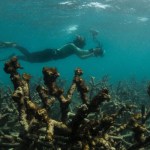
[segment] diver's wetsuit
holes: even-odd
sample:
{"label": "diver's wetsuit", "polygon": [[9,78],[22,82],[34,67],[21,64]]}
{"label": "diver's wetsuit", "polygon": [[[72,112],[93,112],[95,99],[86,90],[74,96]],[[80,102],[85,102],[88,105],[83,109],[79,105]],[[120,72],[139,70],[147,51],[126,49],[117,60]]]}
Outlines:
{"label": "diver's wetsuit", "polygon": [[20,46],[16,46],[15,48],[17,48],[20,52],[24,54],[25,55],[21,55],[17,56],[18,59],[26,61],[33,63],[48,62],[48,61],[53,60],[62,59],[67,57],[75,53],[74,52],[72,49],[64,49],[60,51],[61,50],[53,49],[47,49],[40,51],[34,52],[30,52],[26,49]]}

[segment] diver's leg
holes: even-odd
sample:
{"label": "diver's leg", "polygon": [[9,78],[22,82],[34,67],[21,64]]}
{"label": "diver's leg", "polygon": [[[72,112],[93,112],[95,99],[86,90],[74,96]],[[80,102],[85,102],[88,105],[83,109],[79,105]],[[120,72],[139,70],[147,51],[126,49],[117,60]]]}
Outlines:
{"label": "diver's leg", "polygon": [[30,56],[30,52],[25,48],[16,44],[15,42],[0,42],[0,48],[15,48],[21,52],[23,54],[28,57]]}
{"label": "diver's leg", "polygon": [[30,57],[31,53],[25,48],[16,44],[14,47],[14,48],[18,49],[21,53],[28,57]]}

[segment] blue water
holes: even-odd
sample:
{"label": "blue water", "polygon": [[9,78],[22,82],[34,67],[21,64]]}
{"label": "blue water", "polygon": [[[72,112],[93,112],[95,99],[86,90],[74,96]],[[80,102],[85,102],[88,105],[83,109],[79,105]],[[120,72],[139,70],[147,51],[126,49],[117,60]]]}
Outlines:
{"label": "blue water", "polygon": [[[76,56],[71,56],[62,60],[52,61],[45,63],[36,63],[34,64],[21,61],[20,62],[24,68],[23,72],[31,73],[34,78],[43,76],[41,72],[43,66],[57,67],[61,75],[61,77],[66,79],[70,82],[72,78],[74,69],[77,67],[81,67],[84,71],[84,77],[88,79],[92,76],[94,76],[98,79],[105,75],[109,75],[112,82],[122,80],[127,80],[133,76],[137,78],[137,80],[150,79],[150,0],[85,0],[87,1],[79,0],[66,1],[56,0],[0,0],[0,41],[10,41],[15,42],[25,47],[31,51],[36,51],[48,48],[58,48],[74,39],[75,35],[80,34],[86,37],[87,43],[85,49],[89,49],[96,46],[89,31],[92,28],[99,31],[98,40],[102,43],[106,53],[104,57],[92,58],[82,60]],[[20,54],[14,49],[0,49],[0,58],[4,58],[13,53]],[[0,62],[0,82],[9,83],[8,75],[5,74],[3,70],[3,62]]]}

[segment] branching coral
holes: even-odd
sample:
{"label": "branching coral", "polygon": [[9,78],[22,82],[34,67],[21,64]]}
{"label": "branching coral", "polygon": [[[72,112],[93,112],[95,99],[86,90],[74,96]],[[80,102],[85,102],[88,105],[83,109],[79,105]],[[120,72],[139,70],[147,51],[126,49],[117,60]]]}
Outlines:
{"label": "branching coral", "polygon": [[[75,149],[84,150],[96,150],[100,149],[105,150],[128,150],[149,147],[150,143],[149,129],[147,123],[150,117],[150,112],[144,105],[140,106],[131,103],[129,104],[122,101],[112,100],[110,95],[111,92],[106,85],[108,81],[107,78],[101,82],[96,84],[93,77],[91,83],[91,88],[88,87],[82,77],[83,71],[79,68],[75,69],[72,82],[68,90],[60,88],[57,80],[60,75],[56,68],[44,67],[42,71],[44,84],[37,85],[36,90],[41,101],[41,105],[36,104],[37,99],[32,99],[30,88],[30,81],[31,77],[29,74],[25,73],[21,75],[18,71],[18,69],[23,69],[19,63],[16,57],[14,57],[4,64],[4,71],[9,74],[15,90],[12,92],[12,96],[13,101],[7,101],[13,104],[12,112],[19,118],[19,125],[16,118],[13,124],[19,127],[15,132],[15,136],[13,132],[4,133],[0,125],[0,148],[5,149],[13,148],[14,149],[41,149],[45,150],[48,149],[77,150]],[[51,117],[53,112],[52,113],[51,109],[57,100],[60,105],[60,120]],[[8,110],[0,116],[0,121],[2,121],[8,125],[9,119],[7,118],[9,115]],[[74,106],[75,109],[70,113],[69,105],[74,101],[79,101],[80,98],[80,106]],[[79,97],[73,97],[73,96],[77,90]],[[97,88],[98,92],[94,92],[95,88]],[[122,93],[120,88],[119,89],[119,94]],[[16,107],[17,105],[18,115],[16,112]],[[148,86],[148,94],[150,89]],[[73,114],[70,116],[67,114]]]}
{"label": "branching coral", "polygon": [[11,60],[6,63],[4,68],[5,72],[9,74],[14,86],[14,90],[15,90],[12,96],[13,100],[17,103],[18,106],[19,118],[21,125],[22,125],[25,132],[30,132],[31,126],[35,119],[38,120],[38,123],[46,123],[47,128],[46,132],[47,131],[46,139],[50,140],[51,141],[53,140],[54,128],[56,126],[62,126],[63,128],[67,128],[63,123],[59,123],[49,118],[48,115],[47,111],[43,108],[38,107],[35,103],[30,100],[30,96],[29,85],[30,75],[26,74],[23,74],[22,76],[16,71],[20,68],[21,68],[19,63],[18,62],[16,57],[13,57]]}

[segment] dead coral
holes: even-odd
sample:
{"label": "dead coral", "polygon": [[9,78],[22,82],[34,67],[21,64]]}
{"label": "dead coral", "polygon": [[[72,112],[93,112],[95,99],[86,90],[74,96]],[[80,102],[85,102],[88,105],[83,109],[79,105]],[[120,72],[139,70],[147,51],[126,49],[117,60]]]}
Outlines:
{"label": "dead coral", "polygon": [[10,74],[10,77],[14,85],[14,90],[15,90],[12,96],[13,100],[17,103],[18,107],[19,117],[20,122],[25,132],[29,133],[32,127],[31,126],[35,119],[39,122],[37,123],[46,123],[47,128],[46,132],[47,131],[46,139],[50,141],[54,140],[53,139],[54,129],[55,126],[60,126],[64,127],[65,129],[65,125],[63,126],[63,124],[58,122],[54,121],[48,117],[47,111],[43,108],[38,107],[35,103],[30,100],[30,94],[29,83],[30,75],[25,74],[24,73],[22,77],[17,71],[20,67],[21,69],[19,62],[18,64],[17,58],[12,58],[9,62],[5,63],[5,65],[4,69],[6,73]]}
{"label": "dead coral", "polygon": [[[39,107],[40,100],[34,99],[31,97],[30,84],[31,75],[25,73],[21,75],[18,71],[18,69],[23,69],[15,56],[12,59],[5,63],[4,70],[9,75],[14,87],[14,91],[6,95],[2,90],[1,95],[2,102],[0,104],[0,108],[7,104],[9,108],[1,110],[0,121],[4,124],[0,126],[0,148],[3,149],[36,149],[44,150],[48,149],[77,150],[75,149],[84,150],[129,150],[149,147],[150,145],[149,138],[150,140],[148,121],[149,121],[150,113],[147,106],[133,103],[132,98],[136,101],[136,89],[132,90],[131,89],[136,83],[132,83],[132,85],[124,86],[120,83],[118,86],[116,91],[111,91],[107,75],[100,83],[95,83],[94,78],[91,80],[90,89],[82,78],[83,72],[80,68],[75,69],[72,83],[68,91],[61,88],[57,81],[60,75],[56,68],[43,67],[43,74],[44,86],[40,82],[35,89],[41,99],[41,103]],[[55,109],[51,109],[57,101],[60,105],[60,109],[61,121],[51,117],[52,114]],[[74,106],[75,109],[70,113],[69,105],[74,101],[80,101],[77,99],[81,99],[81,103],[78,107]],[[78,92],[80,97],[72,99],[76,90]],[[18,128],[10,131],[11,125],[19,127]],[[122,99],[130,97],[131,101],[123,101]],[[10,122],[11,115],[14,121]],[[149,86],[147,91],[149,95]],[[34,103],[38,100],[38,104]]]}

